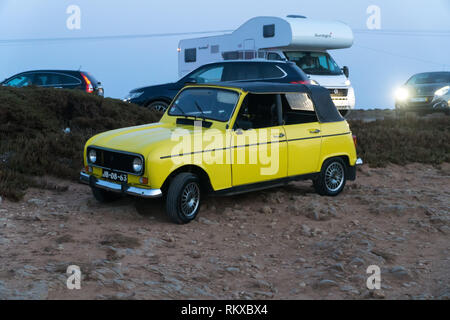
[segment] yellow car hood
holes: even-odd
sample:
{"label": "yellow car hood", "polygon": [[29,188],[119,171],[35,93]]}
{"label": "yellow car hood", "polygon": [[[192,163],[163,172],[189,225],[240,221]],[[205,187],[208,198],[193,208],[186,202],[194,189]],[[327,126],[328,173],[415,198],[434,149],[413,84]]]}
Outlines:
{"label": "yellow car hood", "polygon": [[[181,127],[174,126],[168,123],[156,123],[139,126],[119,129],[105,132],[95,136],[87,144],[110,149],[124,151],[146,155],[154,148],[162,143],[166,146],[177,142],[171,142],[171,136],[174,130]],[[192,131],[193,127],[183,127],[183,129],[188,129],[189,133]]]}

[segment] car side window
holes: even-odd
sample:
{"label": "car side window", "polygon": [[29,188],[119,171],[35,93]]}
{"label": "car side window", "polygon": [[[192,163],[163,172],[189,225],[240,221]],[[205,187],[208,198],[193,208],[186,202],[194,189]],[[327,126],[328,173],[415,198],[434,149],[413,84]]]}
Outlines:
{"label": "car side window", "polygon": [[243,102],[235,122],[234,129],[240,129],[244,130],[264,128],[278,126],[279,122],[277,109],[276,96],[275,94],[248,94]]}
{"label": "car side window", "polygon": [[19,88],[29,86],[33,84],[33,75],[31,74],[23,74],[18,76],[17,76],[10,80],[5,84],[8,86],[17,87]]}
{"label": "car side window", "polygon": [[222,78],[224,67],[220,65],[216,66],[205,68],[194,74],[189,78],[196,80],[195,81],[198,83],[205,83],[218,82],[222,81]]}
{"label": "car side window", "polygon": [[283,78],[285,75],[285,73],[279,68],[274,64],[264,63],[265,64],[261,64],[260,71],[262,74],[261,78],[264,79],[276,79]]}
{"label": "car side window", "polygon": [[300,124],[306,123],[319,122],[315,111],[314,104],[308,94],[304,93],[290,93],[282,95],[282,107],[283,121],[285,125]]}

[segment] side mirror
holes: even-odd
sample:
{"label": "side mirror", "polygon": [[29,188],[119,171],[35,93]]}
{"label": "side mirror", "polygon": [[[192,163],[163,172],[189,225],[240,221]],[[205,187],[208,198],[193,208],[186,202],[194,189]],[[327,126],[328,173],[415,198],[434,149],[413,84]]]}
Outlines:
{"label": "side mirror", "polygon": [[349,78],[349,68],[346,66],[345,65],[342,69],[342,71],[347,78]]}

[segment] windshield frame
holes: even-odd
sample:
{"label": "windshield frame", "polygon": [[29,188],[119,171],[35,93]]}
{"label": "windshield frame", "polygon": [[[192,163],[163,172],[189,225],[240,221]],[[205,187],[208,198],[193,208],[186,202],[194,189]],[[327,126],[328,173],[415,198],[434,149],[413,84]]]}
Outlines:
{"label": "windshield frame", "polygon": [[[289,62],[290,61],[294,63],[305,73],[309,75],[326,76],[339,76],[344,74],[341,67],[338,64],[328,52],[324,51],[315,51],[301,50],[297,50],[295,51],[287,51],[283,52],[283,53]],[[319,54],[325,56],[327,60],[328,68],[326,73],[316,71],[314,72],[308,72],[307,69],[303,69],[300,64],[300,61],[290,60],[289,55],[289,54],[293,54],[291,53],[300,53],[305,55],[310,54]],[[332,72],[329,68],[330,64],[334,64],[337,68],[338,72]]]}
{"label": "windshield frame", "polygon": [[[204,121],[207,120],[219,122],[224,123],[231,121],[241,98],[241,91],[227,88],[211,86],[190,86],[181,90],[173,100],[167,110],[167,115],[173,117],[177,117],[190,118]],[[179,113],[179,114],[174,111],[175,115],[171,111],[173,106],[181,94],[182,94],[186,91],[191,90],[198,90],[200,89],[208,89],[220,91],[225,91],[235,93],[237,96],[236,102],[231,111],[228,119],[224,120],[219,119],[215,118],[207,117],[204,113],[197,116]],[[176,108],[179,110],[181,107]]]}

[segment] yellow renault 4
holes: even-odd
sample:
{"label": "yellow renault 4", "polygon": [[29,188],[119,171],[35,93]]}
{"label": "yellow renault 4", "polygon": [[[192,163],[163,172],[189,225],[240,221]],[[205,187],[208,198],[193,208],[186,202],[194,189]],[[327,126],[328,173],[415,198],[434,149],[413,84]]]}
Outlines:
{"label": "yellow renault 4", "polygon": [[187,223],[195,219],[199,212],[201,199],[208,193],[227,195],[264,189],[285,184],[293,180],[310,179],[319,195],[336,196],[343,190],[347,180],[356,180],[356,165],[362,164],[362,160],[357,158],[355,146],[356,142],[345,119],[341,116],[331,100],[328,90],[320,86],[261,82],[243,82],[187,86],[180,91],[158,123],[120,129],[98,134],[87,141],[84,152],[84,167],[79,180],[90,185],[95,198],[100,202],[110,201],[124,194],[146,198],[165,197],[167,214],[171,220],[177,223]]}

